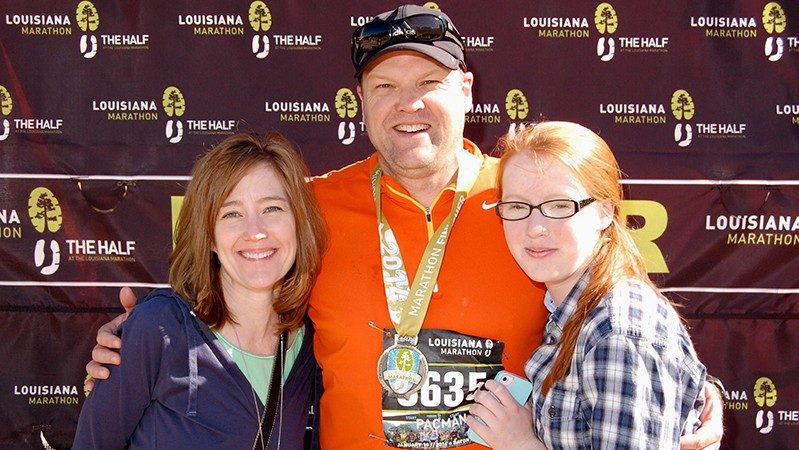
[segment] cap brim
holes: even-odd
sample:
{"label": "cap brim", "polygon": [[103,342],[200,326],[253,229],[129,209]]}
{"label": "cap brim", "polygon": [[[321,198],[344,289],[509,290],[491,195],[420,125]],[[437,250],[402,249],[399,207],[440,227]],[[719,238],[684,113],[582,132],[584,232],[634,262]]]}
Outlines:
{"label": "cap brim", "polygon": [[[447,51],[434,45],[422,43],[406,42],[402,42],[388,46],[371,55],[361,66],[359,69],[354,76],[358,77],[380,56],[394,51],[405,50],[409,50],[424,54],[445,67],[454,70],[460,68],[460,61],[454,56]],[[439,45],[450,45],[456,48],[459,46],[452,42],[444,41],[435,41]]]}

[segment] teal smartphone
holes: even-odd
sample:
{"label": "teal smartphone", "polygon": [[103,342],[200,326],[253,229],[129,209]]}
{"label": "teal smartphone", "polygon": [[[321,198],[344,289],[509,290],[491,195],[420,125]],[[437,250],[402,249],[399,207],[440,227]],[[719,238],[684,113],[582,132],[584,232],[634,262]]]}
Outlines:
{"label": "teal smartphone", "polygon": [[[514,399],[521,405],[525,403],[531,395],[532,389],[532,384],[525,378],[507,371],[501,370],[496,375],[494,379],[504,385],[508,390]],[[470,428],[467,433],[467,436],[474,442],[487,446],[487,443],[475,432]]]}

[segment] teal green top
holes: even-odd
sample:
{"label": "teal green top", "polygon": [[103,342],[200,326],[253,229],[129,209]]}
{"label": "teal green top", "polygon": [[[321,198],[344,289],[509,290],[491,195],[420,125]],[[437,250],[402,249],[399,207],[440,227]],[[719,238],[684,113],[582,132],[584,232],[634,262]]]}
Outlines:
{"label": "teal green top", "polygon": [[[249,382],[264,405],[267,403],[271,376],[274,366],[275,356],[262,356],[253,354],[245,351],[234,345],[230,342],[216,329],[212,329],[213,332],[220,341]],[[287,350],[286,356],[285,369],[283,375],[283,382],[287,379],[302,345],[304,334],[304,326],[299,329],[293,342]]]}

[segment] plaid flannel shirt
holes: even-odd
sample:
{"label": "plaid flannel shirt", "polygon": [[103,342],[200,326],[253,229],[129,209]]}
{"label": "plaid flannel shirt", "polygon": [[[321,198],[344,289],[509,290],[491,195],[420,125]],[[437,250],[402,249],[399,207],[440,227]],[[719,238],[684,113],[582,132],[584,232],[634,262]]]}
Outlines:
{"label": "plaid flannel shirt", "polygon": [[692,433],[699,424],[698,418],[704,403],[702,391],[707,370],[698,359],[687,332],[676,312],[659,294],[644,283],[635,280],[619,283],[613,289],[588,316],[580,332],[568,374],[554,384],[546,396],[541,395],[541,387],[554,362],[564,325],[575,310],[579,296],[586,287],[590,271],[586,271],[561,305],[555,309],[548,292],[546,302],[551,309],[542,344],[526,364],[525,371],[533,383],[534,416],[536,433],[548,448],[601,449],[659,449],[678,448],[681,433]]}

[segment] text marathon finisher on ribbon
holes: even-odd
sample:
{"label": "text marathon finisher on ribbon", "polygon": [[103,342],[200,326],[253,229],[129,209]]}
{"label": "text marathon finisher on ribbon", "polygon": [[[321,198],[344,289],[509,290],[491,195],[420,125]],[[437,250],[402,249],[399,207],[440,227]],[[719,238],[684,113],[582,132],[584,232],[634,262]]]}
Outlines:
{"label": "text marathon finisher on ribbon", "polygon": [[443,257],[444,245],[446,243],[448,234],[450,228],[450,224],[446,224],[441,233],[436,241],[437,246],[433,247],[429,256],[426,261],[420,278],[419,289],[417,289],[414,296],[409,314],[413,316],[418,316],[424,299],[424,293],[430,288],[429,284],[432,279],[431,275],[439,259]]}
{"label": "text marathon finisher on ribbon", "polygon": [[[423,269],[419,279],[419,287],[414,294],[408,314],[412,316],[418,316],[420,312],[425,295],[425,292],[429,291],[429,283],[432,279],[431,275],[435,270],[440,258],[442,258],[445,245],[447,241],[450,228],[453,222],[449,221],[443,227],[438,237],[435,242],[436,245],[432,248]],[[458,198],[458,203],[454,211],[453,218],[458,215],[462,206],[465,201],[465,195]]]}

